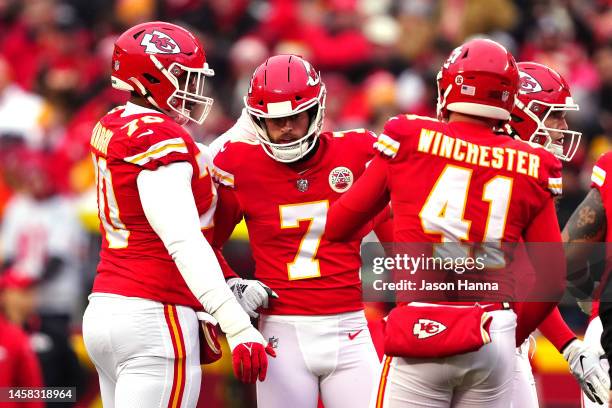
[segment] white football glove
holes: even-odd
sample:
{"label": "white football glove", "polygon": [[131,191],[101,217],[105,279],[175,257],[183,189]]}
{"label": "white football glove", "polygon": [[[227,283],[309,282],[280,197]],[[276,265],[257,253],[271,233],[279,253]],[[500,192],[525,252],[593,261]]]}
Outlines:
{"label": "white football glove", "polygon": [[600,363],[600,358],[604,355],[603,349],[599,348],[589,347],[581,340],[575,339],[563,350],[563,356],[570,366],[570,370],[579,383],[584,393],[591,401],[602,405],[607,404],[610,390],[610,380],[608,374],[602,367]]}
{"label": "white football glove", "polygon": [[278,298],[278,295],[271,289],[268,286],[257,280],[250,280],[239,278],[232,278],[227,280],[227,283],[232,291],[238,302],[248,315],[253,318],[257,318],[260,314],[255,311],[261,307],[267,308],[269,303],[269,297]]}

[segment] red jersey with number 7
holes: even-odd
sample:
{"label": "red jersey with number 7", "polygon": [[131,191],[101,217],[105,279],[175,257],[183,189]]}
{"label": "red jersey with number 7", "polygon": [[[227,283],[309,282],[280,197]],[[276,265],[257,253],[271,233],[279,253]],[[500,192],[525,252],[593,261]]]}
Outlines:
{"label": "red jersey with number 7", "polygon": [[[307,161],[288,165],[274,160],[267,155],[257,141],[241,139],[227,142],[214,158],[214,177],[219,183],[219,209],[227,210],[227,202],[223,200],[224,195],[232,194],[238,208],[229,226],[231,230],[243,215],[246,223],[255,264],[255,277],[273,289],[280,297],[270,301],[270,307],[262,312],[266,314],[296,315],[314,315],[335,314],[363,309],[359,271],[361,266],[360,247],[361,239],[373,226],[368,225],[350,241],[341,243],[330,242],[322,238],[329,206],[344,193],[363,172],[375,153],[373,145],[376,140],[373,133],[362,130],[343,132],[325,132],[320,135],[316,152]],[[219,232],[224,236],[219,222],[215,222],[215,235]]]}
{"label": "red jersey with number 7", "polygon": [[188,306],[200,310],[202,305],[191,293],[163,243],[147,221],[140,201],[136,179],[141,170],[151,170],[176,162],[189,162],[193,168],[192,189],[203,229],[211,226],[216,198],[216,193],[203,157],[189,134],[179,125],[166,115],[149,110],[145,112],[124,116],[125,107],[121,106],[111,111],[98,122],[92,134],[91,151],[95,169],[102,245],[93,291],[143,298],[171,304]]}

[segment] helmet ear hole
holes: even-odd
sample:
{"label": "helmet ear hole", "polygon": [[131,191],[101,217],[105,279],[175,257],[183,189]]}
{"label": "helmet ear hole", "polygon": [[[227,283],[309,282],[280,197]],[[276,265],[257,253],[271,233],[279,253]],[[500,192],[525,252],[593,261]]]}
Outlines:
{"label": "helmet ear hole", "polygon": [[144,28],[143,30],[136,32],[133,36],[134,39],[138,39],[138,38],[141,34],[145,32]]}
{"label": "helmet ear hole", "polygon": [[299,101],[303,98],[299,95],[296,95],[295,98],[296,101]]}
{"label": "helmet ear hole", "polygon": [[160,82],[157,78],[152,75],[148,73],[143,73],[143,76],[149,83],[154,84],[159,84]]}
{"label": "helmet ear hole", "polygon": [[171,72],[174,76],[178,78],[179,77],[183,74],[183,70],[177,66],[174,66],[171,71]]}

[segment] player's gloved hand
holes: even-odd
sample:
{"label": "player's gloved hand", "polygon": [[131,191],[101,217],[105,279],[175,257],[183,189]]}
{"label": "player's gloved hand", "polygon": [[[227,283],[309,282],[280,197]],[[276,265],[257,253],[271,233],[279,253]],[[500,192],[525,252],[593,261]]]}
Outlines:
{"label": "player's gloved hand", "polygon": [[227,340],[232,352],[232,360],[233,368],[236,378],[245,383],[255,383],[257,380],[264,381],[266,377],[268,361],[267,354],[276,358],[276,354],[271,345],[267,344],[259,331],[252,326],[249,327],[233,335],[227,335]]}
{"label": "player's gloved hand", "polygon": [[255,311],[261,307],[267,308],[268,306],[270,297],[278,298],[278,295],[271,289],[268,286],[257,280],[250,280],[239,278],[232,278],[227,280],[227,283],[232,291],[238,302],[248,315],[253,318],[257,318],[260,314]]}
{"label": "player's gloved hand", "polygon": [[601,367],[600,360],[604,353],[602,348],[597,349],[586,345],[581,340],[575,339],[563,350],[563,355],[570,367],[572,373],[579,383],[586,396],[592,401],[601,405],[607,404],[609,395],[610,385],[610,380],[608,375],[605,370]]}

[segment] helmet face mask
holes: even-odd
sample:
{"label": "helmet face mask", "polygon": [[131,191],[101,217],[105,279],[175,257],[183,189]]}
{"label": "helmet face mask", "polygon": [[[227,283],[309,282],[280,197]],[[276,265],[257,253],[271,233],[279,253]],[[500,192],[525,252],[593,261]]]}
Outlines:
{"label": "helmet face mask", "polygon": [[[324,114],[324,110],[325,94],[321,95],[322,104],[317,100],[300,110],[289,115],[272,116],[257,116],[251,113],[249,116],[257,134],[259,140],[266,153],[275,160],[285,163],[295,162],[308,154],[313,149],[316,144],[316,140],[322,129]],[[309,116],[309,124],[305,134],[297,140],[285,143],[275,143],[270,139],[269,132],[265,123],[266,118],[272,119],[297,115],[302,112],[307,112]],[[321,90],[324,94],[325,90],[323,86]]]}
{"label": "helmet face mask", "polygon": [[[578,105],[572,104],[549,104],[542,102],[530,101],[526,108],[527,114],[538,124],[537,128],[529,138],[529,142],[540,144],[558,158],[565,161],[571,161],[578,149],[581,137],[581,132],[574,131],[567,129],[561,129],[547,126],[546,123],[548,118],[557,112],[578,111]],[[534,114],[532,110],[535,104],[543,105],[547,112],[541,118]]]}
{"label": "helmet face mask", "polygon": [[[213,104],[213,99],[209,97],[205,96],[204,86],[206,77],[214,75],[214,71],[208,68],[207,64],[201,69],[195,69],[184,66],[178,63],[173,63],[168,71],[173,80],[176,84],[174,92],[167,98],[167,104],[172,110],[186,121],[191,120],[199,124],[203,123],[209,112]],[[174,74],[179,75],[178,79]]]}
{"label": "helmet face mask", "polygon": [[555,127],[551,126],[554,117],[560,115],[563,121],[565,112],[579,111],[579,106],[575,104],[571,96],[568,85],[560,75],[551,69],[543,65],[531,62],[519,63],[521,86],[516,102],[516,106],[512,113],[512,118],[509,124],[511,128],[522,140],[541,145],[559,159],[565,161],[571,161],[578,149],[581,137],[581,132],[569,130],[566,125]]}
{"label": "helmet face mask", "polygon": [[199,124],[203,123],[213,103],[213,99],[205,95],[204,90],[205,77],[214,76],[214,71],[209,68],[200,42],[188,31],[178,26],[163,22],[152,22],[136,25],[125,32],[116,40],[112,64],[112,85],[117,89],[135,92],[146,99],[151,105],[169,115],[182,125],[190,120]]}
{"label": "helmet face mask", "polygon": [[[244,99],[245,105],[259,141],[267,154],[276,161],[287,163],[295,162],[306,156],[315,146],[323,125],[326,92],[324,84],[320,81],[320,76],[308,62],[295,55],[279,55],[269,59],[255,70],[251,82],[248,94]],[[309,124],[304,135],[295,140],[283,143],[274,142],[271,138],[264,119],[282,118],[294,116],[302,112],[308,112],[309,118]]]}

